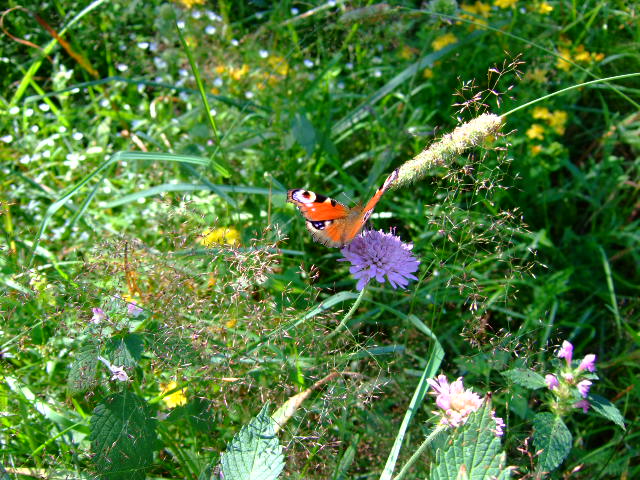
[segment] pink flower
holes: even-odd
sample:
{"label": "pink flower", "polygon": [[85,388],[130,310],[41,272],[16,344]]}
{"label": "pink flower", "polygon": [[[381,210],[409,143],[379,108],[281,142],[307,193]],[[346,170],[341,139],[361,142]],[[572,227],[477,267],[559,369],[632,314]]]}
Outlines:
{"label": "pink flower", "polygon": [[583,399],[573,405],[576,408],[582,408],[582,409],[584,413],[587,413],[588,410],[590,405],[588,401],[585,399]]}
{"label": "pink flower", "polygon": [[554,389],[558,388],[559,384],[558,380],[555,375],[551,374],[546,374],[545,379],[546,383],[549,389],[553,391]]}
{"label": "pink flower", "polygon": [[[461,377],[450,384],[445,375],[441,375],[434,379],[429,379],[428,382],[434,391],[431,393],[436,395],[436,405],[440,408],[440,412],[434,412],[441,416],[441,424],[452,427],[456,427],[465,423],[469,415],[480,408],[484,400],[470,389],[465,389]],[[504,421],[499,417],[495,417],[495,412],[491,413],[496,425],[494,431],[497,436],[501,436],[503,433]]]}
{"label": "pink flower", "polygon": [[579,367],[578,368],[579,371],[583,371],[585,370],[590,372],[594,372],[596,370],[595,366],[596,356],[595,354],[587,354],[580,363]]}
{"label": "pink flower", "polygon": [[132,301],[127,302],[128,315],[134,318],[137,317],[141,314],[143,313],[143,309],[137,305],[135,301],[131,300]]}
{"label": "pink flower", "polygon": [[93,315],[90,322],[94,324],[98,324],[107,319],[108,317],[104,311],[100,308],[92,308],[92,311]]}
{"label": "pink flower", "polygon": [[582,380],[577,384],[577,388],[579,392],[583,398],[586,398],[591,385],[592,385],[592,382],[588,380]]}
{"label": "pink flower", "polygon": [[564,372],[562,373],[561,374],[562,378],[568,383],[570,383],[570,384],[574,382],[574,376],[572,372]]}
{"label": "pink flower", "polygon": [[569,342],[565,340],[564,342],[563,340],[562,346],[560,350],[557,355],[560,358],[564,358],[569,366],[571,365],[573,350],[573,345]]}

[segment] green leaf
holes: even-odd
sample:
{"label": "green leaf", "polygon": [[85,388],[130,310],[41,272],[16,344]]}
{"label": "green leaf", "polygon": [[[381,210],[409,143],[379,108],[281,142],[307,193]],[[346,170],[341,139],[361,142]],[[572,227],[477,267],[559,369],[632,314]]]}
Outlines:
{"label": "green leaf", "polygon": [[476,412],[472,413],[465,424],[454,429],[450,437],[436,453],[429,480],[457,480],[462,477],[475,480],[492,479],[504,480],[511,478],[511,468],[506,467],[506,455],[502,450],[500,438],[494,433],[495,423],[491,415],[491,408],[486,401],[483,406]]}
{"label": "green leaf", "polygon": [[538,464],[536,469],[538,473],[547,473],[556,469],[564,460],[570,452],[572,445],[572,435],[560,417],[547,412],[543,412],[535,415],[533,423],[534,428],[533,439],[533,443],[536,450],[540,452],[538,456]]}
{"label": "green leaf", "polygon": [[268,405],[265,405],[257,416],[255,417],[237,433],[229,444],[221,459],[222,470],[225,480],[272,480],[277,478],[284,467],[282,448],[275,433],[275,423],[268,413]]}
{"label": "green leaf", "polygon": [[515,384],[531,389],[537,389],[546,387],[545,378],[536,372],[531,370],[519,368],[517,368],[501,372],[501,374]]}
{"label": "green leaf", "polygon": [[624,423],[624,419],[618,408],[615,405],[605,398],[598,395],[590,394],[588,396],[588,400],[593,411],[605,418],[613,422],[624,430],[626,430]]}
{"label": "green leaf", "polygon": [[299,112],[295,114],[292,123],[292,133],[297,142],[304,148],[308,156],[312,155],[315,148],[317,135],[315,129],[304,113]]}
{"label": "green leaf", "polygon": [[97,381],[96,378],[99,350],[96,342],[91,342],[80,347],[76,354],[69,373],[68,380],[68,387],[71,393],[80,393],[96,385]]}
{"label": "green leaf", "polygon": [[157,445],[156,430],[156,421],[145,401],[131,392],[125,391],[110,396],[97,405],[90,420],[90,436],[92,452],[96,455],[92,458],[98,474],[102,479],[113,480],[144,480],[146,471],[153,463],[153,452]]}
{"label": "green leaf", "polygon": [[142,355],[143,349],[143,342],[142,337],[138,334],[127,334],[123,336],[117,336],[111,339],[107,349],[112,365],[130,367],[135,367]]}

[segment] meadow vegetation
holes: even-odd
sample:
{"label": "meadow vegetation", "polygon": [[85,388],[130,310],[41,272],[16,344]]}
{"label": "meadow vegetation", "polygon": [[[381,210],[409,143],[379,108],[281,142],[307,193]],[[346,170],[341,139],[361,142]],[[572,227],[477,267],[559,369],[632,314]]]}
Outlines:
{"label": "meadow vegetation", "polygon": [[[640,113],[640,34],[637,5],[619,0],[368,2],[243,2],[191,0],[9,2],[1,18],[0,162],[1,282],[0,327],[0,478],[224,479],[574,478],[640,478],[640,301]],[[400,176],[380,198],[363,234],[343,249],[314,242],[297,207],[286,201],[288,189],[308,189],[349,206],[365,203],[397,168]]]}

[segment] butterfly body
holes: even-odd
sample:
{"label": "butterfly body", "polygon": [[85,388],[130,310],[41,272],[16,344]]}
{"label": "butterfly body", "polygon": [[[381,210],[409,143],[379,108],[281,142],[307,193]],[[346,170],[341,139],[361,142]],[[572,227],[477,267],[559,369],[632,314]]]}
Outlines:
{"label": "butterfly body", "polygon": [[331,198],[303,189],[297,189],[289,190],[287,194],[287,201],[296,205],[305,219],[307,228],[315,241],[330,247],[342,247],[350,243],[357,234],[361,231],[371,215],[380,198],[397,178],[397,171],[394,171],[387,179],[383,185],[365,205],[359,205],[350,208]]}

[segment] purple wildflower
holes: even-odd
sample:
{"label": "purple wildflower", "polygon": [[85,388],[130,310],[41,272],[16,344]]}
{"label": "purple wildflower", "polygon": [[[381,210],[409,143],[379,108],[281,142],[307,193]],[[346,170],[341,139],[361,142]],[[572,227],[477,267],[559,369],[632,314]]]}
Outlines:
{"label": "purple wildflower", "polygon": [[403,243],[398,236],[372,230],[364,232],[361,236],[357,236],[350,244],[341,250],[345,258],[338,261],[351,261],[350,273],[354,275],[358,280],[356,288],[361,291],[373,277],[380,283],[384,283],[386,278],[394,289],[398,287],[405,288],[411,280],[418,280],[412,273],[418,270],[419,261],[411,254],[412,244]]}
{"label": "purple wildflower", "polygon": [[137,305],[135,301],[133,300],[127,302],[128,315],[134,318],[137,317],[141,314],[143,313],[143,309]]}
{"label": "purple wildflower", "polygon": [[573,407],[574,406],[576,408],[582,408],[583,412],[586,414],[590,405],[589,402],[585,399],[583,399],[578,402],[574,403]]}
{"label": "purple wildflower", "polygon": [[113,365],[109,367],[112,374],[111,380],[127,381],[129,378],[123,367],[118,367]]}
{"label": "purple wildflower", "polygon": [[585,370],[590,372],[594,372],[596,370],[595,366],[596,356],[595,354],[587,354],[580,363],[579,367],[578,368],[579,371],[583,371]]}
{"label": "purple wildflower", "polygon": [[562,346],[560,350],[557,355],[560,358],[564,358],[566,361],[568,366],[572,365],[571,364],[573,351],[573,345],[569,342],[565,340],[564,342],[563,340]]}
{"label": "purple wildflower", "polygon": [[546,374],[545,379],[546,383],[549,389],[553,391],[554,389],[558,388],[559,384],[558,380],[556,376],[552,374]]}
{"label": "purple wildflower", "polygon": [[579,392],[583,398],[586,398],[591,385],[592,385],[592,382],[588,380],[582,380],[577,384],[577,388]]}
{"label": "purple wildflower", "polygon": [[104,311],[100,308],[92,308],[92,311],[93,315],[91,319],[91,323],[95,324],[99,324],[103,321],[107,319],[108,317]]}

